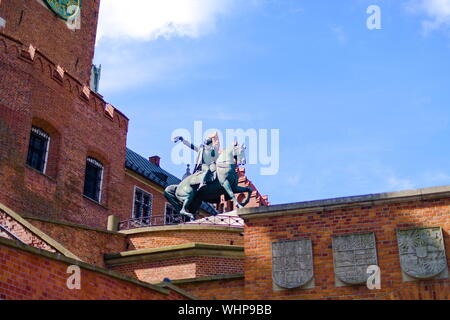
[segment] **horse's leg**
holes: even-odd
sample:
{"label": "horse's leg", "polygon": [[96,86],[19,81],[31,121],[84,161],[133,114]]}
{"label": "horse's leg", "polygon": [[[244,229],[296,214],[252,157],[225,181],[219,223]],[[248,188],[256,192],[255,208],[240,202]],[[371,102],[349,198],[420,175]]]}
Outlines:
{"label": "horse's leg", "polygon": [[187,194],[183,203],[183,206],[180,212],[181,215],[187,216],[190,220],[190,221],[194,220],[194,216],[190,213],[187,211],[194,198],[195,194],[194,189],[193,191],[192,187],[190,192],[187,192]]}
{"label": "horse's leg", "polygon": [[230,198],[232,199],[234,203],[237,208],[241,208],[244,207],[240,204],[239,203],[233,191],[233,189],[229,181],[227,180],[226,179],[222,185],[225,190]]}
{"label": "horse's leg", "polygon": [[248,204],[251,198],[251,193],[252,195],[253,189],[250,187],[241,187],[237,185],[232,189],[233,193],[242,193],[247,192],[247,199],[242,203],[239,204],[243,207],[244,207]]}

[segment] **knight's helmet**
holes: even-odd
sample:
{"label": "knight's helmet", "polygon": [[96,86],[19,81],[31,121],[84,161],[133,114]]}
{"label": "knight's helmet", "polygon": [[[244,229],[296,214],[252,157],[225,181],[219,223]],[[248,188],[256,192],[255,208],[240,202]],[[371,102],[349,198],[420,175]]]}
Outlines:
{"label": "knight's helmet", "polygon": [[207,138],[204,142],[205,145],[211,145],[213,142],[212,138]]}
{"label": "knight's helmet", "polygon": [[191,174],[190,170],[190,166],[188,163],[187,166],[186,171],[182,178],[182,180],[183,180],[190,176]]}

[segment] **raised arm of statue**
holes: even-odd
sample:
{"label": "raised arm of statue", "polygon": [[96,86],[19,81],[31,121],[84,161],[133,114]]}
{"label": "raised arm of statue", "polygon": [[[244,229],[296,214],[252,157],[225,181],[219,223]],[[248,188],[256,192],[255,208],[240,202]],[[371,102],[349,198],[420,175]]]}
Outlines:
{"label": "raised arm of statue", "polygon": [[176,143],[180,141],[182,141],[184,145],[185,145],[193,150],[197,152],[199,151],[199,148],[186,140],[183,137],[179,136],[174,138],[174,142]]}

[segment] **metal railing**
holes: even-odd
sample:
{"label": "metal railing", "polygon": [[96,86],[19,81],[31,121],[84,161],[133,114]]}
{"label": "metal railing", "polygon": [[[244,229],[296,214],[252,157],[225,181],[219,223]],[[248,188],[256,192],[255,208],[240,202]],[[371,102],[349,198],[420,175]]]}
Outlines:
{"label": "metal railing", "polygon": [[181,224],[192,225],[209,225],[241,228],[245,227],[242,219],[236,216],[220,215],[215,216],[211,216],[200,218],[196,220],[190,222],[186,220],[183,216],[161,216],[143,217],[126,220],[119,222],[119,230],[127,230],[139,228],[149,227],[153,227],[169,225],[177,225]]}

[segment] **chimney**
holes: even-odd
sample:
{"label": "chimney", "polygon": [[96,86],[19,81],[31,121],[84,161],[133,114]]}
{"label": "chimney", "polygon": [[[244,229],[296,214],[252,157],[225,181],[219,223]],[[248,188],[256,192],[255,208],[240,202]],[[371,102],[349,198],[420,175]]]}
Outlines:
{"label": "chimney", "polygon": [[159,168],[160,164],[160,157],[158,156],[153,156],[149,158],[149,161],[154,164],[158,166]]}

